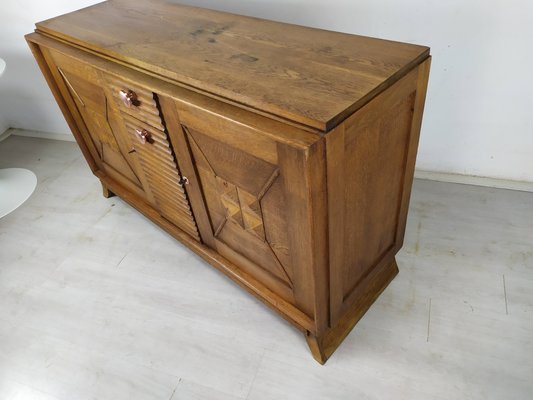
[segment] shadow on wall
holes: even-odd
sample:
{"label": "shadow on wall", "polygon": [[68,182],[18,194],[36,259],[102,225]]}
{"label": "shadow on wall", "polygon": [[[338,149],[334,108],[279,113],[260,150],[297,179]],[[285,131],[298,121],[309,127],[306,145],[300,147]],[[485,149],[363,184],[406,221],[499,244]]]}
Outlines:
{"label": "shadow on wall", "polygon": [[[1,54],[7,64],[6,72],[0,81],[0,128],[7,127],[31,130],[70,134],[70,130],[63,117],[29,48],[22,35],[17,39],[18,45]],[[241,14],[288,22],[298,23],[311,26],[319,26],[324,19],[317,16],[326,13],[328,6],[323,2],[306,3],[305,7],[301,4],[276,1],[254,1],[232,0],[221,2],[216,0],[196,1],[179,0],[175,3],[187,4]]]}
{"label": "shadow on wall", "polygon": [[0,81],[0,104],[1,116],[6,127],[70,134],[70,131],[50,90],[27,44],[25,52],[8,52],[1,54],[7,64],[5,72]]}
{"label": "shadow on wall", "polygon": [[[2,134],[9,128],[6,117],[5,118],[4,112],[5,112],[4,108],[3,108],[0,103],[0,142],[2,139]],[[0,59],[0,79],[4,72],[5,68],[5,62],[1,57]],[[0,94],[2,93],[1,86],[0,87]],[[1,80],[0,83],[1,85]]]}
{"label": "shadow on wall", "polygon": [[[331,7],[327,1],[300,1],[291,3],[287,1],[255,1],[233,0],[226,0],[222,2],[218,0],[169,0],[172,2],[180,4],[185,4],[238,14],[296,24],[326,29],[333,29],[332,23],[328,23],[328,16],[331,15]],[[348,12],[353,12],[354,5],[335,4],[336,14],[341,13],[343,8]]]}
{"label": "shadow on wall", "polygon": [[[49,132],[70,134],[70,130],[63,117],[29,48],[22,35],[17,39],[18,45],[1,54],[7,63],[6,72],[0,81],[0,124],[4,123],[6,127]],[[170,0],[179,3],[192,5],[252,16],[260,16],[264,18],[316,27],[327,28],[327,16],[331,14],[331,8],[323,1],[302,2],[298,0],[292,3],[288,3],[280,1],[256,1],[230,0],[222,2],[215,0]],[[340,9],[345,8],[347,14],[350,5],[336,4],[336,15]],[[330,20],[329,29],[333,28],[334,23]]]}

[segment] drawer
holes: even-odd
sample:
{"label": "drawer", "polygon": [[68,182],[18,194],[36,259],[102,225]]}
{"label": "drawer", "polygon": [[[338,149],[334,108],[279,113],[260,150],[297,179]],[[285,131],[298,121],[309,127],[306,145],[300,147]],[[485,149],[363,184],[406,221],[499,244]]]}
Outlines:
{"label": "drawer", "polygon": [[152,91],[141,86],[136,83],[125,80],[112,75],[106,75],[105,79],[109,88],[114,101],[120,110],[138,119],[151,126],[163,131],[164,127],[161,118],[157,102]]}
{"label": "drawer", "polygon": [[147,183],[155,201],[155,205],[161,215],[199,241],[200,240],[195,219],[192,212],[185,187],[186,178],[182,177],[177,164],[166,133],[136,119],[127,114],[121,114],[131,147],[130,154],[137,157],[146,178]]}

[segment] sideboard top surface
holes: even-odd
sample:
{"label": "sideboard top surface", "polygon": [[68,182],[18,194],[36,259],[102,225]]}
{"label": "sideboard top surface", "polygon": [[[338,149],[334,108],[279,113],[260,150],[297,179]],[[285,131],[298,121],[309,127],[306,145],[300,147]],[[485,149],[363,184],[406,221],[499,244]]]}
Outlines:
{"label": "sideboard top surface", "polygon": [[262,113],[298,123],[320,131],[328,131],[430,55],[428,47],[316,29],[177,4],[161,0],[111,0],[36,24],[37,31],[88,49],[101,55],[209,95],[238,104]]}

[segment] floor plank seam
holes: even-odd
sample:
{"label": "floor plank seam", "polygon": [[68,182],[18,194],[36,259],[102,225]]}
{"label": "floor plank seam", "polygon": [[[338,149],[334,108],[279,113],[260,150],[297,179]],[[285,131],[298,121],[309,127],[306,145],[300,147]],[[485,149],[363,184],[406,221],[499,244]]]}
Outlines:
{"label": "floor plank seam", "polygon": [[263,349],[260,360],[259,360],[257,368],[253,378],[251,382],[249,390],[245,398],[245,400],[249,400],[253,387],[262,364],[265,356],[266,350],[264,347]]}
{"label": "floor plank seam", "polygon": [[508,307],[507,292],[506,287],[505,276],[504,274],[502,275],[503,281],[503,289],[504,293],[505,307],[506,315],[508,315]]}
{"label": "floor plank seam", "polygon": [[[533,193],[450,184],[415,179],[404,248],[398,255],[402,272],[394,279],[378,307],[372,307],[331,365],[320,367],[311,359],[299,333],[272,312],[259,312],[265,307],[204,263],[201,258],[165,237],[163,231],[118,198],[100,199],[100,183],[87,170],[76,144],[11,136],[0,144],[0,165],[30,168],[40,176],[37,190],[23,206],[0,220],[0,376],[0,399],[69,400],[76,398],[106,400],[184,400],[351,399],[357,396],[416,400],[469,398],[473,400],[530,399],[533,392],[532,332],[533,328],[533,221],[530,217],[533,204]],[[424,328],[426,332],[426,347],[420,348]],[[437,311],[433,310],[433,296],[437,297]]]}
{"label": "floor plank seam", "polygon": [[178,378],[178,381],[173,390],[169,398],[169,400],[173,400],[173,399],[178,387],[180,384],[182,380],[182,378]]}
{"label": "floor plank seam", "polygon": [[430,332],[431,313],[432,302],[432,298],[429,298],[429,304],[428,315],[427,332],[427,338],[426,342],[429,342]]}
{"label": "floor plank seam", "polygon": [[124,255],[117,264],[116,267],[117,269],[121,267],[120,266],[129,253],[130,252],[126,252]]}

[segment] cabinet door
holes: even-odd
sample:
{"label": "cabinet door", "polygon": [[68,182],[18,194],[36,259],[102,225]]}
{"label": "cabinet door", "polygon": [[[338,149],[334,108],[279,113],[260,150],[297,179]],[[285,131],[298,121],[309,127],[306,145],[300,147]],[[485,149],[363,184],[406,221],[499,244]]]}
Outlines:
{"label": "cabinet door", "polygon": [[[223,255],[278,290],[288,298],[292,298],[292,268],[289,255],[288,222],[284,186],[277,160],[277,153],[274,142],[268,142],[260,149],[246,146],[245,134],[235,135],[235,129],[224,130],[221,136],[198,120],[185,116],[183,128],[198,174],[212,228],[216,249]],[[232,135],[232,141],[227,140]]]}
{"label": "cabinet door", "polygon": [[120,131],[121,119],[109,102],[104,89],[99,71],[89,65],[51,49],[43,49],[43,54],[58,85],[71,111],[78,119],[78,125],[86,143],[99,169],[109,176],[139,195],[146,199],[147,195],[143,188],[143,179],[139,163],[129,154],[130,148]]}
{"label": "cabinet door", "polygon": [[[316,252],[311,243],[313,234],[309,172],[309,148],[295,146],[275,139],[276,133],[259,124],[255,125],[231,116],[227,111],[236,108],[229,106],[225,107],[216,102],[212,111],[185,101],[165,101],[160,97],[163,113],[170,129],[169,119],[174,112],[175,124],[180,126],[178,137],[178,162],[190,157],[194,166],[195,183],[200,187],[208,226],[201,234],[204,242],[244,271],[286,300],[296,305],[309,316],[314,316],[315,278],[313,268]],[[198,221],[200,207],[192,200],[192,206]],[[284,125],[279,123],[275,127],[284,130]],[[314,165],[321,170],[320,161]]]}

